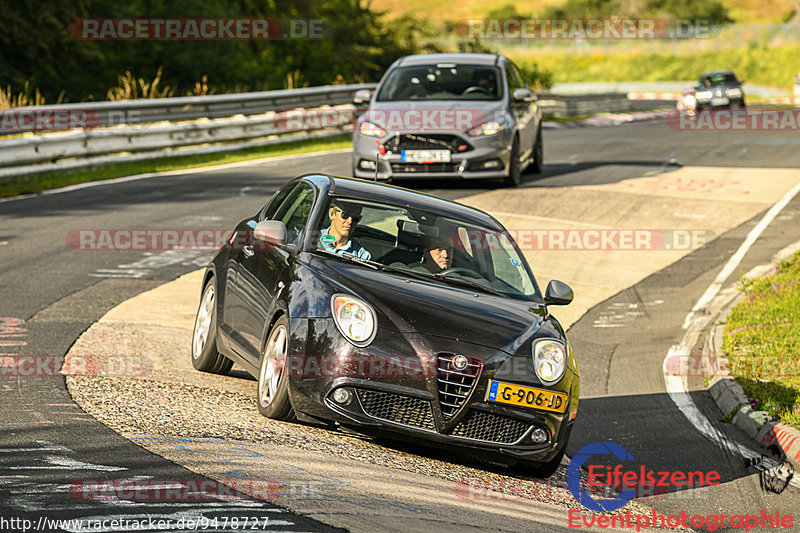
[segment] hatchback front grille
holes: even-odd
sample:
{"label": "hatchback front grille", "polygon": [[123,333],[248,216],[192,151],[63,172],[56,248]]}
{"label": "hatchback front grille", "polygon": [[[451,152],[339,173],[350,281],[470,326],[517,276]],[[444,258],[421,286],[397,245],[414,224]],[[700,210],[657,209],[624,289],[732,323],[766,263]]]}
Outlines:
{"label": "hatchback front grille", "polygon": [[512,444],[520,440],[530,428],[531,424],[514,418],[482,411],[470,410],[466,416],[458,423],[450,435],[488,442],[504,444]]}
{"label": "hatchback front grille", "polygon": [[461,153],[469,151],[473,149],[472,145],[458,136],[446,134],[399,134],[391,138],[384,143],[385,147],[392,152],[399,152],[403,150],[418,149],[424,149],[428,150],[439,149],[446,149],[451,151],[451,153]]}
{"label": "hatchback front grille", "polygon": [[400,424],[428,430],[435,431],[435,427],[430,402],[420,399],[393,393],[363,389],[357,389],[357,394],[362,406],[367,414],[375,418]]}
{"label": "hatchback front grille", "polygon": [[423,164],[407,163],[391,163],[392,172],[397,173],[455,173],[457,168],[455,164],[451,163],[427,163]]}
{"label": "hatchback front grille", "polygon": [[439,401],[443,416],[446,420],[452,418],[462,407],[470,395],[483,366],[481,360],[468,358],[467,366],[462,370],[457,370],[452,362],[456,354],[440,354],[438,358],[437,373]]}

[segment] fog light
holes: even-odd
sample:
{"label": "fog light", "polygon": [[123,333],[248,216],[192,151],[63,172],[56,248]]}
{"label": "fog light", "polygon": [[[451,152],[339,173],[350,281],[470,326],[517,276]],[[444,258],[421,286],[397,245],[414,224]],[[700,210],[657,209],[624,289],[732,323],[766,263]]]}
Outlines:
{"label": "fog light", "polygon": [[497,160],[490,160],[483,163],[482,168],[486,169],[499,168],[501,167],[501,162]]}
{"label": "fog light", "polygon": [[352,393],[348,389],[344,388],[339,388],[334,391],[332,395],[333,400],[337,403],[343,405],[347,405],[351,402],[353,397]]}
{"label": "fog light", "polygon": [[547,435],[546,431],[540,428],[536,428],[532,433],[532,438],[533,442],[537,444],[541,444],[547,441]]}
{"label": "fog light", "polygon": [[359,161],[359,167],[363,170],[375,170],[376,166],[376,165],[375,161],[363,159]]}

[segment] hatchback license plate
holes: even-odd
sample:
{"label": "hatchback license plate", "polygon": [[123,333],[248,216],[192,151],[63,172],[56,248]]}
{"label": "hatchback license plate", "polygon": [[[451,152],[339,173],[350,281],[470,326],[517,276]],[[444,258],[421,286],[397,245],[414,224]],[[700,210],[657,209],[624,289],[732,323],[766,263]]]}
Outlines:
{"label": "hatchback license plate", "polygon": [[403,150],[401,153],[401,158],[403,162],[420,163],[430,163],[451,162],[451,153],[447,150]]}
{"label": "hatchback license plate", "polygon": [[490,380],[486,396],[486,400],[496,402],[561,413],[565,411],[568,397],[566,393],[551,391]]}
{"label": "hatchback license plate", "polygon": [[711,104],[715,106],[726,105],[730,104],[729,103],[729,99],[726,97],[715,97],[711,99]]}

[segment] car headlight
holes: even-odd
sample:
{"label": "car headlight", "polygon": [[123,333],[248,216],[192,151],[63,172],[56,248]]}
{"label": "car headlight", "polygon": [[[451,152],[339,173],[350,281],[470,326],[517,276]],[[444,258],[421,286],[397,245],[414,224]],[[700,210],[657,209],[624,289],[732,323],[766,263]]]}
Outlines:
{"label": "car headlight", "polygon": [[542,383],[549,385],[558,382],[564,374],[566,367],[566,350],[561,342],[553,340],[542,340],[534,343],[533,354],[533,361],[536,374]]}
{"label": "car headlight", "polygon": [[728,89],[726,92],[727,96],[734,98],[738,98],[742,96],[742,90],[739,88],[731,88],[733,89]]}
{"label": "car headlight", "polygon": [[366,136],[371,136],[382,137],[386,135],[386,131],[372,123],[368,121],[363,121],[360,126],[360,133]]}
{"label": "car headlight", "polygon": [[467,131],[470,136],[493,135],[499,132],[504,129],[504,125],[498,121],[489,121]]}
{"label": "car headlight", "polygon": [[363,301],[354,297],[345,295],[335,295],[332,299],[332,306],[334,321],[338,329],[347,340],[356,346],[363,347],[368,345],[374,338],[376,331],[376,319],[374,309]]}
{"label": "car headlight", "polygon": [[712,91],[700,91],[696,93],[696,98],[699,100],[706,100],[711,99],[713,95]]}

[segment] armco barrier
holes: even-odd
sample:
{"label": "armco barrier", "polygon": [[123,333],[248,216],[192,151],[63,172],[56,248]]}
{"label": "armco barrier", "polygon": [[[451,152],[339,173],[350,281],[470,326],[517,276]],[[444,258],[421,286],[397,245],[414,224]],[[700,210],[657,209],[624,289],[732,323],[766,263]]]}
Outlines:
{"label": "armco barrier", "polygon": [[[0,139],[0,180],[56,170],[71,170],[124,162],[224,152],[281,143],[304,138],[317,138],[340,134],[363,108],[352,105],[354,93],[360,89],[374,89],[377,84],[355,84],[252,93],[77,104],[13,109],[15,113],[29,111],[37,113],[66,112],[76,109],[92,114],[94,127],[41,134],[26,134],[21,137]],[[629,110],[631,105],[624,93],[609,93],[586,95],[555,95],[544,93],[539,96],[539,105],[545,117],[563,117]],[[307,124],[299,128],[288,129],[278,121],[276,112],[296,109],[312,110],[319,113],[333,112],[337,119],[336,124]]]}

